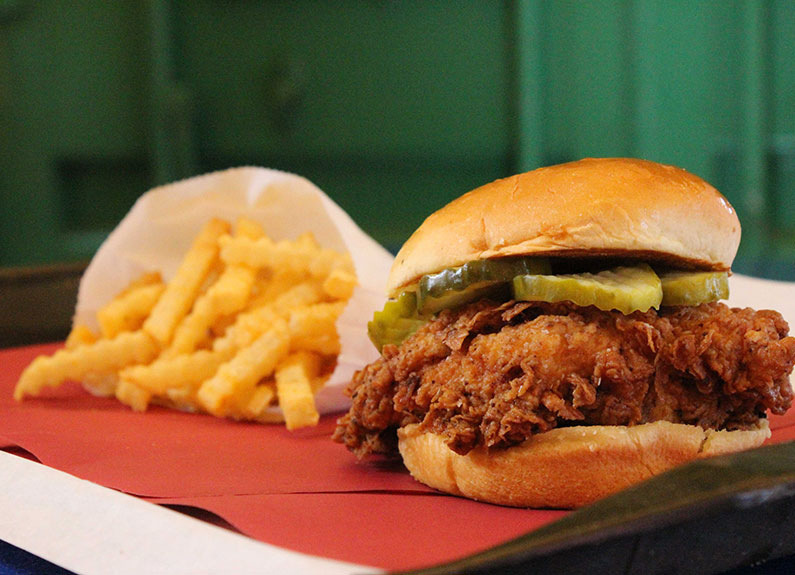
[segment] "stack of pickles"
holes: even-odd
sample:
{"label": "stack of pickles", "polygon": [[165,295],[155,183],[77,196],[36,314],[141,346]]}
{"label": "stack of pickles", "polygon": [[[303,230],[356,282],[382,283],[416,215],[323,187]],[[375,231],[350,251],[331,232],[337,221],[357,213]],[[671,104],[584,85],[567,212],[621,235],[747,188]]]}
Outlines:
{"label": "stack of pickles", "polygon": [[454,308],[479,299],[555,302],[569,301],[579,306],[593,306],[605,311],[616,310],[624,314],[668,306],[692,306],[728,298],[728,273],[719,271],[656,270],[646,263],[639,263],[573,273],[553,273],[553,260],[543,257],[510,257],[490,260],[478,260],[421,277],[418,283],[408,288],[395,299],[389,300],[368,325],[369,337],[379,351],[387,344],[399,345],[441,310]]}

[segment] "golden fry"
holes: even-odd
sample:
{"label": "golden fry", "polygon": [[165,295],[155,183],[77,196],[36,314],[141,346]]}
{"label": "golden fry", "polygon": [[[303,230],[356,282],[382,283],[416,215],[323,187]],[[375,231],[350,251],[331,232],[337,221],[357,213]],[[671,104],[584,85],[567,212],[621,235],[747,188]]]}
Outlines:
{"label": "golden fry", "polygon": [[128,406],[135,411],[142,412],[146,410],[151,399],[152,394],[134,383],[121,379],[118,384],[115,391],[115,397],[122,403]]}
{"label": "golden fry", "polygon": [[317,355],[306,352],[299,352],[291,355],[282,362],[275,372],[276,387],[280,406],[283,412],[287,429],[292,430],[303,427],[316,425],[319,419],[319,415],[316,409],[311,381],[316,377],[320,370],[320,360]]}
{"label": "golden fry", "polygon": [[39,356],[24,370],[15,388],[14,398],[19,400],[26,396],[34,396],[39,394],[43,388],[57,386],[68,380],[81,381],[89,372],[106,372],[115,371],[132,364],[147,363],[153,360],[159,350],[155,341],[146,332],[125,332],[110,340],[102,339],[92,344],[80,346],[70,350],[63,349],[50,356]]}
{"label": "golden fry", "polygon": [[336,321],[344,308],[346,302],[336,302],[332,303],[318,303],[310,306],[293,308],[289,315],[289,327],[292,349],[313,351],[325,355],[337,355],[340,350],[340,342],[336,327]]}
{"label": "golden fry", "polygon": [[110,340],[121,332],[139,330],[149,315],[164,291],[165,285],[161,283],[149,283],[131,289],[127,289],[121,294],[112,300],[97,312],[97,317],[102,337]]}
{"label": "golden fry", "polygon": [[256,271],[243,265],[228,267],[213,285],[197,300],[191,313],[178,325],[171,345],[164,353],[169,356],[173,356],[192,352],[211,336],[210,328],[219,318],[233,314],[244,308],[250,295]]}
{"label": "golden fry", "polygon": [[291,309],[302,306],[310,305],[319,301],[323,295],[317,285],[311,282],[307,282],[293,287],[282,294],[269,304],[254,308],[238,315],[234,324],[227,329],[223,337],[216,339],[212,348],[217,351],[227,351],[246,347],[278,320],[287,318]]}
{"label": "golden fry", "polygon": [[271,325],[270,329],[261,335],[248,346],[242,349],[229,361],[221,366],[213,377],[200,386],[197,396],[200,403],[208,412],[218,416],[230,415],[238,405],[236,399],[238,395],[247,396],[260,380],[272,374],[278,363],[289,352],[289,335],[285,320],[279,319]]}
{"label": "golden fry", "polygon": [[65,341],[65,349],[73,349],[82,345],[85,345],[93,343],[97,341],[97,336],[91,329],[84,325],[74,325]]}
{"label": "golden fry", "polygon": [[[169,356],[192,352],[200,346],[203,341],[211,337],[211,328],[221,318],[235,314],[243,309],[249,301],[258,270],[244,264],[228,265],[220,275],[196,301],[191,312],[177,328],[171,346],[164,353]],[[262,228],[257,224],[246,218],[242,218],[237,222],[235,231],[236,237],[242,237],[254,240],[264,236]]]}
{"label": "golden fry", "polygon": [[143,329],[162,345],[169,344],[177,325],[188,312],[197,296],[202,285],[218,257],[218,239],[229,231],[229,223],[214,218],[206,224],[193,243],[174,276],[168,283],[164,292],[144,324]]}
{"label": "golden fry", "polygon": [[259,384],[253,390],[248,400],[243,402],[239,419],[254,420],[261,416],[276,398],[276,392],[273,384]]}
{"label": "golden fry", "polygon": [[345,269],[339,268],[335,268],[329,274],[323,282],[323,290],[328,296],[336,300],[348,300],[352,295],[357,283],[356,276]]}
{"label": "golden fry", "polygon": [[149,364],[132,366],[119,371],[121,379],[128,381],[154,394],[164,394],[171,388],[189,389],[196,390],[200,384],[214,375],[222,363],[228,359],[227,355],[217,352],[205,350],[200,350],[192,353],[180,355],[173,357],[161,357]]}

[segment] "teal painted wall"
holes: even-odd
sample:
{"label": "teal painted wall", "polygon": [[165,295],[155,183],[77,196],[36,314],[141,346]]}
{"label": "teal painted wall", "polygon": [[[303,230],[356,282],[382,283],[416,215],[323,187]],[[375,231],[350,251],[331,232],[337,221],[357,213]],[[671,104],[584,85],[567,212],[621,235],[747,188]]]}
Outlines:
{"label": "teal painted wall", "polygon": [[638,156],[683,166],[717,185],[738,209],[745,231],[736,270],[795,280],[795,98],[795,13],[789,0],[671,1],[657,0],[581,1],[278,1],[154,0],[134,2],[0,0],[0,266],[86,259],[140,193],[159,183],[244,163],[295,171],[313,180],[347,210],[364,229],[389,248],[396,249],[428,213],[470,188],[517,171],[586,156]]}

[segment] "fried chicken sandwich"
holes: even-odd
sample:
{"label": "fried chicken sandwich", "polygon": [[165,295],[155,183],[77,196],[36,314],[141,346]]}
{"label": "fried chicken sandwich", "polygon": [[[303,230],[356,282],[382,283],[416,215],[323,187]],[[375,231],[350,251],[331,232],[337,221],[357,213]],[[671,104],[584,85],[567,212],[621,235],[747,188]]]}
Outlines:
{"label": "fried chicken sandwich", "polygon": [[428,217],[398,252],[387,284],[390,299],[369,325],[370,337],[381,352],[380,358],[356,373],[349,388],[353,406],[338,422],[334,437],[361,458],[371,454],[399,455],[415,479],[442,491],[502,505],[567,508],[581,506],[692,459],[757,447],[770,435],[766,413],[782,414],[791,406],[793,393],[789,378],[795,359],[795,342],[784,319],[776,311],[730,308],[719,300],[728,298],[728,278],[740,239],[740,223],[730,203],[707,182],[679,168],[641,160],[612,158],[583,160],[540,169],[493,182],[465,194]]}

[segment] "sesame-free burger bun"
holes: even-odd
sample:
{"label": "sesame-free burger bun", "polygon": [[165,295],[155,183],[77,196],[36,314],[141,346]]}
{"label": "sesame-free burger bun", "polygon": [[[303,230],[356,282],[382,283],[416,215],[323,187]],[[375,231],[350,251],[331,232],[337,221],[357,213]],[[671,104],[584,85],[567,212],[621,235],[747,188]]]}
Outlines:
{"label": "sesame-free burger bun", "polygon": [[557,428],[533,436],[520,445],[489,451],[480,445],[464,456],[451,450],[440,435],[421,431],[417,423],[398,429],[399,450],[404,463],[414,478],[427,485],[444,492],[486,502],[518,507],[574,508],[588,504],[678,465],[699,458],[735,452],[760,446],[771,434],[767,420],[762,418],[757,427],[749,430],[725,431],[705,430],[698,426],[660,421],[634,426],[582,426]]}
{"label": "sesame-free burger bun", "polygon": [[543,168],[495,181],[465,194],[429,216],[407,241],[397,255],[387,283],[387,291],[392,296],[424,275],[475,260],[515,255],[590,256],[597,255],[632,256],[665,261],[685,267],[724,271],[729,270],[740,242],[740,225],[734,209],[715,188],[700,178],[680,168],[638,159],[607,158],[582,160]]}

